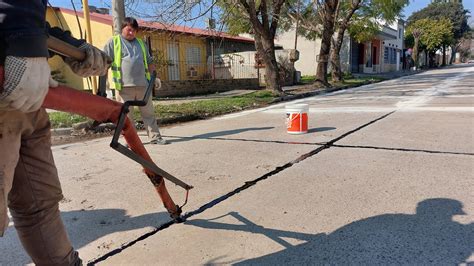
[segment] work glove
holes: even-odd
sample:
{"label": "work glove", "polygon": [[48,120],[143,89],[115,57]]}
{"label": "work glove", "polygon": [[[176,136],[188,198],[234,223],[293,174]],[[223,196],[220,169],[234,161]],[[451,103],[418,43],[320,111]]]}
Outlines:
{"label": "work glove", "polygon": [[109,68],[112,61],[109,56],[99,49],[84,42],[79,48],[86,53],[86,58],[81,61],[76,60],[72,58],[67,58],[64,60],[70,67],[73,72],[78,75],[83,77],[96,76],[101,76],[107,74]]}
{"label": "work glove", "polygon": [[3,91],[0,90],[0,109],[5,110],[18,110],[26,113],[38,110],[41,106],[48,91],[48,87],[57,87],[58,83],[51,78],[50,68],[46,57],[23,57],[7,56],[5,60],[4,70],[5,76],[3,87]]}
{"label": "work glove", "polygon": [[157,90],[161,88],[162,86],[161,80],[157,77],[156,76],[155,83],[155,89]]}

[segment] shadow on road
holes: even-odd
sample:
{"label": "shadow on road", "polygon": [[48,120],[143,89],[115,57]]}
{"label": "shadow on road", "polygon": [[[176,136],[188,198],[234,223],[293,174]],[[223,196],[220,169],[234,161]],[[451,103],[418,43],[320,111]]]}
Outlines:
{"label": "shadow on road", "polygon": [[[62,219],[65,224],[70,239],[75,249],[81,248],[103,237],[114,233],[146,228],[147,227],[156,227],[170,219],[169,214],[165,212],[159,213],[152,213],[133,217],[127,214],[125,210],[121,209],[99,209],[95,210],[80,210],[61,212]],[[135,239],[138,235],[128,238],[121,237],[120,242],[114,242],[105,240],[102,244],[98,242],[97,248],[103,253],[119,246],[124,243]],[[11,262],[17,265],[31,263],[31,259],[23,251],[24,257],[15,257],[15,263]],[[8,244],[12,250],[23,249],[20,242],[16,236],[13,241]],[[12,228],[8,228],[9,233],[17,233]],[[138,234],[143,234],[143,230],[142,232]]]}
{"label": "shadow on road", "polygon": [[209,139],[209,138],[225,136],[237,134],[248,131],[252,131],[265,130],[273,129],[275,127],[248,127],[250,128],[245,128],[229,130],[220,131],[201,134],[188,137],[170,136],[165,136],[163,137],[168,137],[177,138],[175,139],[169,140],[170,143],[174,143],[188,141],[198,139]]}
{"label": "shadow on road", "polygon": [[[452,220],[453,216],[465,214],[462,209],[462,203],[452,199],[437,198],[425,200],[419,203],[416,210],[416,214],[387,214],[371,217],[348,224],[328,234],[310,234],[265,228],[254,223],[235,212],[228,213],[242,224],[227,224],[214,221],[227,215],[210,220],[190,220],[185,224],[211,229],[241,231],[263,235],[285,247],[282,251],[256,258],[238,262],[237,264],[279,265],[298,264],[312,265],[329,264],[458,264],[466,261],[474,250],[474,223],[465,225]],[[293,238],[306,242],[298,245],[292,245],[283,238]],[[220,260],[224,258],[220,257],[213,260],[214,264],[216,259]]]}
{"label": "shadow on road", "polygon": [[308,129],[308,133],[314,133],[328,131],[337,129],[334,127],[317,127],[319,128],[314,128]]}

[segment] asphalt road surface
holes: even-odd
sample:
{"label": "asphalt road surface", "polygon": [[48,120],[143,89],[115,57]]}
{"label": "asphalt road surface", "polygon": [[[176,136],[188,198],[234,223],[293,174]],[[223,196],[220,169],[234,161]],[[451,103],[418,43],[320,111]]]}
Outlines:
{"label": "asphalt road surface", "polygon": [[[52,147],[66,198],[59,204],[72,241],[86,262],[107,265],[127,264],[131,265],[266,264],[454,264],[474,262],[474,68],[471,64],[431,71],[375,84],[280,104],[265,108],[232,114],[208,120],[188,123],[163,128],[162,132],[172,144],[164,146],[146,146],[157,165],[195,187],[190,193],[188,204],[183,208],[187,218],[184,223],[172,224],[153,187],[141,171],[141,167],[109,147],[110,138]],[[285,121],[285,104],[309,103],[309,133],[302,135],[287,135]],[[12,265],[30,263],[17,238],[14,228],[11,223],[5,237],[0,240],[0,265]],[[168,182],[168,188],[175,201],[182,204],[186,192]]]}

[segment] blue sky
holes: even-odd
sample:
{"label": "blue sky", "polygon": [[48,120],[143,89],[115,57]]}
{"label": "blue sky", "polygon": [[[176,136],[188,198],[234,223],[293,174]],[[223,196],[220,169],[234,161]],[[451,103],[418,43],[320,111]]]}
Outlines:
{"label": "blue sky", "polygon": [[[409,17],[410,14],[423,8],[427,6],[432,0],[410,0],[410,4],[406,7],[404,11],[405,19]],[[52,6],[71,8],[72,10],[71,0],[49,0]],[[471,12],[471,17],[470,22],[474,23],[474,7],[474,0],[464,0],[463,2],[464,8]],[[89,5],[100,7],[110,7],[112,0],[89,0]],[[77,9],[81,9],[82,5],[82,0],[73,0],[74,3]],[[194,27],[198,27],[203,28],[205,27],[204,21],[201,21],[194,24]]]}
{"label": "blue sky", "polygon": [[[431,3],[431,0],[410,0],[410,4],[404,9],[405,18],[408,18],[410,14],[416,11],[420,10],[425,7],[430,3]],[[463,0],[463,4],[464,8],[470,11],[471,15],[472,16],[470,17],[474,16],[474,0]],[[471,17],[471,20],[469,20],[474,22]]]}

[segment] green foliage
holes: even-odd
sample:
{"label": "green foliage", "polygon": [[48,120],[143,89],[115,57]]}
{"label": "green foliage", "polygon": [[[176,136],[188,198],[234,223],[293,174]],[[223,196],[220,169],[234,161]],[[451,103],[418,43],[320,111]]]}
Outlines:
{"label": "green foliage", "polygon": [[[195,101],[184,103],[164,105],[158,104],[155,108],[155,112],[160,120],[165,122],[175,119],[189,120],[196,119],[203,119],[205,118],[256,107],[266,106],[278,96],[271,91],[267,90],[260,90],[245,95],[229,97]],[[52,126],[54,128],[72,127],[73,124],[86,121],[89,119],[82,116],[61,112],[50,112],[49,115]],[[133,111],[133,115],[134,119],[140,119],[140,114],[136,107]]]}
{"label": "green foliage", "polygon": [[377,23],[373,22],[372,18],[366,17],[362,17],[358,15],[355,15],[353,21],[348,30],[350,35],[358,42],[361,43],[368,41],[369,41],[381,30],[381,26]]}
{"label": "green foliage", "polygon": [[48,113],[50,120],[52,128],[59,128],[72,127],[73,124],[81,122],[87,121],[87,118],[83,117],[83,116],[71,114],[63,112],[52,112]]}
{"label": "green foliage", "polygon": [[153,50],[152,53],[153,61],[158,71],[163,69],[171,65],[173,65],[172,64],[171,60],[167,59],[167,58],[164,53],[164,51],[158,50]]}
{"label": "green foliage", "polygon": [[222,18],[222,22],[226,27],[227,31],[231,34],[249,33],[253,32],[251,30],[252,26],[249,19],[243,19],[243,15],[245,12],[241,6],[235,1],[217,1],[217,6],[223,11]]}
{"label": "green foliage", "polygon": [[[222,22],[225,26],[227,31],[232,34],[248,33],[252,33],[254,32],[247,12],[242,5],[239,0],[225,0],[227,1],[220,0],[222,1],[217,1],[216,5],[221,9],[221,16]],[[279,23],[279,30],[288,30],[292,25],[292,21],[288,14],[290,8],[297,3],[298,0],[287,0],[282,7],[281,12],[278,23]],[[262,1],[266,1],[266,4],[268,9],[269,25],[273,20],[273,1],[267,0],[255,0],[255,5],[257,16],[261,23],[263,21],[261,12],[258,11]],[[305,2],[305,0],[301,0],[301,2]]]}
{"label": "green foliage", "polygon": [[[349,26],[349,32],[351,36],[359,42],[363,42],[371,40],[379,31],[381,31],[383,26],[381,22],[390,24],[396,21],[401,15],[402,9],[410,2],[407,0],[369,0],[367,1],[362,1],[359,9],[354,14],[351,22]],[[342,6],[346,9],[351,6],[347,4]],[[351,2],[350,0],[344,0],[346,2]],[[348,12],[343,10],[342,14]]]}
{"label": "green foliage", "polygon": [[446,18],[444,18],[437,20],[425,18],[416,21],[410,25],[407,29],[408,36],[413,36],[413,32],[416,28],[421,31],[420,42],[425,46],[428,51],[435,51],[441,48],[442,44],[449,44],[453,42],[453,38],[452,25],[451,21]]}
{"label": "green foliage", "polygon": [[268,105],[276,96],[272,91],[266,90],[262,90],[251,93],[245,95],[214,99],[195,101],[180,104],[160,105],[155,106],[155,112],[161,121],[166,121],[172,119],[186,118],[201,119],[243,110],[251,108],[255,108]]}
{"label": "green foliage", "polygon": [[413,13],[407,20],[408,27],[417,21],[425,18],[435,20],[439,20],[443,18],[446,18],[451,21],[452,25],[453,37],[456,40],[462,38],[465,34],[470,29],[467,22],[469,16],[468,15],[469,11],[464,9],[462,4],[455,1],[447,2],[449,1],[437,1],[418,11]]}

